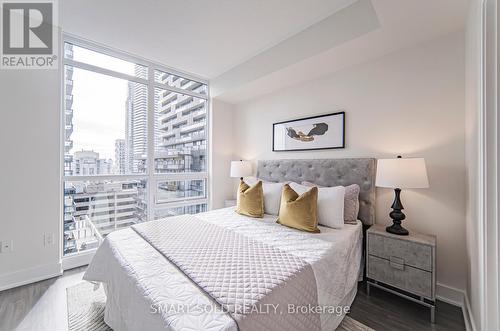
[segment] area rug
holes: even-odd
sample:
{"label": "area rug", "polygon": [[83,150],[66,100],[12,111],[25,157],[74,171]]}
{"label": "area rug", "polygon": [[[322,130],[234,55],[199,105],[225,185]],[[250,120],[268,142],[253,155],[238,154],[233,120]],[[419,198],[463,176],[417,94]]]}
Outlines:
{"label": "area rug", "polygon": [[106,297],[102,286],[96,287],[91,283],[87,282],[82,282],[66,289],[68,313],[68,327],[69,331],[113,331],[104,321],[104,313]]}
{"label": "area rug", "polygon": [[[104,313],[106,297],[102,286],[96,287],[92,284],[88,282],[82,282],[66,289],[67,295],[68,319],[68,323],[69,331],[113,331],[104,323]],[[376,331],[363,324],[347,316],[346,316],[336,331]]]}

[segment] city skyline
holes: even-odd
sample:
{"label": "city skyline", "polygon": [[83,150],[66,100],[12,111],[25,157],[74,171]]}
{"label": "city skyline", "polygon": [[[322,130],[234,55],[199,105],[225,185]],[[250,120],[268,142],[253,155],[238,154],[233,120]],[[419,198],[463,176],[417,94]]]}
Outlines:
{"label": "city skyline", "polygon": [[[148,85],[119,79],[71,66],[66,66],[65,113],[66,130],[65,149],[65,175],[92,176],[87,180],[73,182],[69,176],[64,185],[64,254],[76,253],[96,247],[108,233],[153,218],[165,217],[186,213],[205,212],[208,206],[195,200],[206,198],[206,179],[184,180],[161,180],[155,186],[157,203],[164,204],[163,208],[154,209],[148,219],[147,179],[133,180],[129,179],[101,180],[98,175],[142,173],[146,176],[150,173],[146,167],[148,140]],[[206,100],[186,94],[173,92],[168,89],[154,88],[154,169],[150,170],[154,173],[206,172]],[[65,44],[65,57],[103,67],[122,72],[128,70],[127,74],[143,78],[147,75],[148,69],[140,65],[127,66],[117,59],[117,63],[109,62],[109,57],[71,45]],[[156,70],[154,79],[157,83],[206,95],[207,85],[178,76]],[[188,200],[193,200],[192,204],[169,208],[167,203]]]}
{"label": "city skyline", "polygon": [[[66,154],[70,160],[76,151],[91,151],[99,153],[99,159],[112,160],[115,165],[120,163],[117,157],[116,140],[125,140],[125,161],[124,168],[116,167],[114,173],[145,173],[147,146],[148,87],[146,85],[96,73],[92,71],[67,66],[67,75],[71,81],[71,88],[66,90],[66,100],[70,102],[71,120],[71,129],[67,136]],[[205,145],[206,102],[202,99],[161,89],[155,87],[154,100],[155,108],[154,135],[155,157],[155,168],[156,172],[202,171],[206,168]],[[66,43],[66,57],[82,62],[104,67],[138,77],[147,77],[148,68]],[[206,94],[206,85],[165,72],[155,71],[155,81],[181,89]]]}
{"label": "city skyline", "polygon": [[[80,128],[72,133],[73,151],[91,151],[98,152],[103,159],[112,159],[115,163],[115,139],[125,139],[125,133],[126,101],[128,97],[128,81],[78,68],[73,68],[73,80],[79,83],[73,85],[72,93],[73,97],[73,126]],[[84,48],[73,46],[73,59],[78,61],[112,69],[119,72],[133,72],[134,64],[88,50]]]}

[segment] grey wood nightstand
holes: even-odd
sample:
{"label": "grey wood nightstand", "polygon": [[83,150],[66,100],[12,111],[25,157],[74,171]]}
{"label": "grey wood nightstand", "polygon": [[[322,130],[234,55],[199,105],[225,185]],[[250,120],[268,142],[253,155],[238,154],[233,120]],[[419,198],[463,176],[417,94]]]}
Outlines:
{"label": "grey wood nightstand", "polygon": [[435,267],[436,237],[434,236],[420,234],[413,231],[407,236],[396,235],[386,232],[385,226],[377,224],[368,229],[366,238],[367,260],[367,292],[370,296],[370,286],[374,286],[428,307],[431,309],[431,322],[434,323],[435,317],[435,286],[436,282]]}

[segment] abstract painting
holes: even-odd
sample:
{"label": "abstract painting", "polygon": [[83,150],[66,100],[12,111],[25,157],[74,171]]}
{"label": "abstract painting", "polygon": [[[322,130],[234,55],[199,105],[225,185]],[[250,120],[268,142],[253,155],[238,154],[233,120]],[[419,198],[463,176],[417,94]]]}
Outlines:
{"label": "abstract painting", "polygon": [[334,113],[286,121],[273,124],[273,151],[296,151],[326,149],[336,149],[345,147],[345,111]]}

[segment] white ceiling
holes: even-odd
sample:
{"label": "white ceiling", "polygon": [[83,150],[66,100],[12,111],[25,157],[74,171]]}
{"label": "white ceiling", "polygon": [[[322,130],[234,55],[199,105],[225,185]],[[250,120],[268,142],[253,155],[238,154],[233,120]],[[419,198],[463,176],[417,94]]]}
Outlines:
{"label": "white ceiling", "polygon": [[[396,50],[414,45],[464,28],[466,16],[470,0],[141,0],[65,0],[61,2],[61,23],[64,31],[81,37],[117,48],[211,80],[213,96],[228,102],[237,103],[295,84],[337,71],[343,68],[375,58]],[[315,50],[298,55],[293,51],[301,42]],[[337,18],[345,28],[341,34],[331,31]],[[374,16],[378,24],[356,24],[356,17],[371,21]],[[321,48],[321,42],[328,41],[329,34],[338,41],[325,43]],[[345,33],[345,29],[359,29],[358,33]],[[363,16],[363,7],[374,14]],[[358,8],[358,13],[353,14],[352,7]],[[311,30],[318,33],[311,37]]]}
{"label": "white ceiling", "polygon": [[[377,15],[380,27],[308,58],[286,67],[269,70],[267,74],[248,82],[225,89],[218,89],[219,85],[224,86],[223,77],[230,76],[231,72],[227,72],[223,75],[213,80],[212,87],[218,92],[211,95],[229,103],[239,103],[290,86],[336,72],[344,68],[371,60],[397,50],[409,47],[464,29],[469,4],[470,0],[372,0],[373,7]],[[341,11],[334,15],[341,15]],[[239,66],[246,66],[245,62]]]}
{"label": "white ceiling", "polygon": [[356,0],[276,0],[80,0],[61,0],[61,24],[64,31],[97,42],[138,55],[205,78],[212,78],[247,60],[253,56],[339,10]]}

